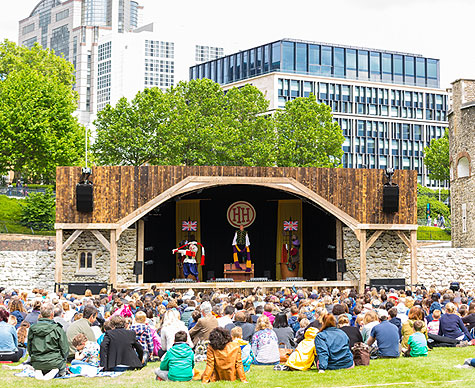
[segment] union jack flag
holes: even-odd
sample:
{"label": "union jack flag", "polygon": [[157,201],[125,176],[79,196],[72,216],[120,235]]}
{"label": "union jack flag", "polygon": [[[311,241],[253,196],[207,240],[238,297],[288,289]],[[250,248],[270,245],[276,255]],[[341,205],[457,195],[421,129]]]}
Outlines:
{"label": "union jack flag", "polygon": [[298,221],[284,221],[284,231],[297,231],[298,229]]}
{"label": "union jack flag", "polygon": [[182,221],[182,231],[197,231],[197,221]]}

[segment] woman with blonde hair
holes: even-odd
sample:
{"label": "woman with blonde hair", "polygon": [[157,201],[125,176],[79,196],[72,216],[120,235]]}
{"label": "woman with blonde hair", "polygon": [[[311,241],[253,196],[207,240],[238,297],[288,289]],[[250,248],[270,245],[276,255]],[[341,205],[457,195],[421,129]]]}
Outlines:
{"label": "woman with blonde hair", "polygon": [[178,311],[174,309],[166,311],[163,317],[160,336],[161,336],[161,346],[162,354],[159,353],[160,356],[166,352],[174,343],[175,339],[175,334],[180,331],[183,331],[187,333],[187,339],[186,343],[191,347],[194,346],[189,333],[188,329],[184,323],[180,319],[180,315]]}
{"label": "woman with blonde hair", "polygon": [[70,322],[71,322],[76,312],[75,309],[71,309],[69,302],[65,301],[62,303],[62,307],[64,312],[64,317],[65,321]]}
{"label": "woman with blonde hair", "polygon": [[276,334],[273,330],[269,318],[262,314],[258,319],[256,324],[255,333],[252,338],[251,343],[251,348],[255,356],[253,364],[260,365],[274,365],[278,364],[280,360],[280,356],[278,344],[278,339]]}
{"label": "woman with blonde hair", "polygon": [[445,307],[445,313],[440,317],[439,324],[439,336],[442,336],[458,340],[466,340],[470,341],[473,339],[468,331],[459,315],[456,314],[456,305],[450,302]]}
{"label": "woman with blonde hair", "polygon": [[364,342],[367,343],[368,339],[369,339],[372,328],[378,324],[379,324],[378,316],[376,312],[373,310],[371,310],[366,312],[363,319],[363,326],[361,330],[362,337]]}

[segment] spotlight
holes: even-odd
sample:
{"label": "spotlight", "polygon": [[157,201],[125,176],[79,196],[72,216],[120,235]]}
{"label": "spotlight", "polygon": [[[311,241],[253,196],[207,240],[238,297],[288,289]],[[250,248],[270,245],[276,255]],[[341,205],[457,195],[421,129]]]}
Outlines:
{"label": "spotlight", "polygon": [[334,258],[326,258],[327,263],[328,262],[332,262],[331,263],[338,261]]}
{"label": "spotlight", "polygon": [[150,252],[154,251],[154,247],[152,246],[148,246],[150,247],[145,247],[144,250],[148,252]]}
{"label": "spotlight", "polygon": [[154,264],[154,260],[148,260],[143,263],[146,265],[150,265]]}
{"label": "spotlight", "polygon": [[337,248],[333,245],[329,245],[326,247],[330,250],[334,250]]}
{"label": "spotlight", "polygon": [[392,177],[394,173],[394,168],[389,167],[387,168],[386,168],[385,172],[386,176],[388,179],[388,184],[391,185],[392,185]]}

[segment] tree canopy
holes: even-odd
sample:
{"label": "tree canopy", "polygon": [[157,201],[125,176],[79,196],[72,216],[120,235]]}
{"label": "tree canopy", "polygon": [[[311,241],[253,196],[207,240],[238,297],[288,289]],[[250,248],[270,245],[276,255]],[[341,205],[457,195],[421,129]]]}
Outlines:
{"label": "tree canopy", "polygon": [[73,90],[75,79],[73,66],[66,60],[57,56],[51,50],[43,50],[38,44],[29,49],[6,40],[0,44],[0,172],[4,173],[10,170],[17,172],[23,177],[48,181],[54,180],[56,165],[72,165],[80,163],[84,151],[85,137],[84,130],[72,114],[76,111],[78,95]]}
{"label": "tree canopy", "polygon": [[342,154],[343,135],[337,124],[333,122],[330,108],[323,104],[318,104],[314,96],[300,98],[288,103],[285,109],[276,113],[275,118],[268,113],[269,103],[261,91],[250,85],[223,91],[219,84],[207,79],[179,83],[165,92],[155,87],[139,93],[130,102],[123,97],[114,107],[108,106],[99,113],[96,122],[97,136],[92,149],[99,164],[138,165],[147,164],[196,165],[291,166],[309,166],[322,167],[339,166]]}
{"label": "tree canopy", "polygon": [[435,180],[450,180],[450,167],[449,144],[448,130],[446,130],[444,136],[438,139],[432,139],[429,146],[424,149],[424,163],[429,171],[429,178]]}

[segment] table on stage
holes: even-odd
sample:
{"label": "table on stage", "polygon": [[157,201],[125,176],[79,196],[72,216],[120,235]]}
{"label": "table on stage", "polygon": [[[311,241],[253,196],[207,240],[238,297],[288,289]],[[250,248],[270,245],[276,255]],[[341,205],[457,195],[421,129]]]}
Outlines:
{"label": "table on stage", "polygon": [[[250,279],[254,277],[254,264],[251,265],[251,271],[246,273],[245,269],[241,270],[236,269],[234,265],[235,264],[224,264],[224,278],[231,278],[235,281],[245,281]],[[245,268],[245,264],[240,263],[241,268]]]}

